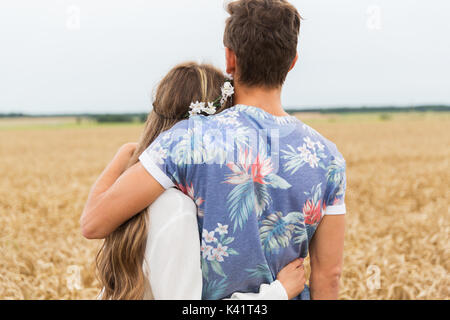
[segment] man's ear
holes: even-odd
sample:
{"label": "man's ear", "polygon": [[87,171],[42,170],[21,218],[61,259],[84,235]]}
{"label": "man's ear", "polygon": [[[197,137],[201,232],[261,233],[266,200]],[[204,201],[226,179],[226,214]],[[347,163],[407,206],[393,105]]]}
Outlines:
{"label": "man's ear", "polygon": [[227,73],[234,76],[236,71],[236,56],[233,50],[230,49],[226,47],[225,49],[226,59],[226,73]]}
{"label": "man's ear", "polygon": [[294,60],[289,70],[290,71],[294,68],[299,58],[299,54],[297,53],[295,58],[294,59]]}

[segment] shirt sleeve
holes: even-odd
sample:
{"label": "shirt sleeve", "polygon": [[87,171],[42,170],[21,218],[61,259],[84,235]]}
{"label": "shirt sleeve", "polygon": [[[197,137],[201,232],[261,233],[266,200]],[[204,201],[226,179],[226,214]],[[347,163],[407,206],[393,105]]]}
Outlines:
{"label": "shirt sleeve", "polygon": [[229,299],[223,299],[226,300],[288,300],[288,296],[285,289],[278,279],[270,284],[262,284],[258,293],[241,293],[237,292],[232,295]]}
{"label": "shirt sleeve", "polygon": [[328,167],[327,176],[327,182],[324,200],[326,209],[325,210],[324,215],[341,215],[346,214],[345,196],[346,190],[346,162],[344,158],[340,155],[334,157]]}
{"label": "shirt sleeve", "polygon": [[188,129],[188,120],[178,123],[171,129],[158,136],[155,140],[139,157],[140,162],[152,177],[160,183],[166,190],[179,184],[181,179],[185,177],[186,165],[189,159],[189,151],[191,136]]}

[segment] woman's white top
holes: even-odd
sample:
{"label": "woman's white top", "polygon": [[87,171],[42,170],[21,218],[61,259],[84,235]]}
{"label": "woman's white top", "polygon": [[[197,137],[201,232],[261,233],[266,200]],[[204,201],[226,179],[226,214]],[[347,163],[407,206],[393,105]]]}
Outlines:
{"label": "woman's white top", "polygon": [[[150,206],[149,229],[145,255],[144,269],[150,282],[151,291],[146,292],[144,299],[169,300],[200,300],[202,296],[202,277],[199,234],[197,220],[197,208],[193,201],[180,191],[174,188],[169,188]],[[277,280],[270,284],[261,285],[259,293],[234,293],[230,299],[253,300],[287,300],[288,296],[282,284]]]}

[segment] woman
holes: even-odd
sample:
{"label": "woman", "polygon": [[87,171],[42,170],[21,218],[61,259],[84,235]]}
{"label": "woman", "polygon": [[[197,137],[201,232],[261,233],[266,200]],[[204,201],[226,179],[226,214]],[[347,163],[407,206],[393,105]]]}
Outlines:
{"label": "woman", "polygon": [[[97,256],[97,268],[102,288],[101,299],[201,299],[202,288],[201,251],[197,220],[197,209],[192,199],[188,197],[190,188],[182,188],[185,193],[173,188],[164,192],[151,206],[129,220],[106,238],[100,251]],[[195,63],[186,63],[173,68],[160,83],[155,94],[153,111],[149,114],[144,131],[138,144],[127,144],[122,147],[97,181],[94,188],[98,192],[111,186],[125,170],[138,162],[139,157],[161,133],[169,129],[190,114],[202,112],[208,114],[219,112],[232,105],[231,97],[223,95],[223,87],[228,81],[221,71],[209,65],[199,65]],[[234,293],[230,299],[290,299],[303,292],[305,281],[303,263],[302,259],[297,259],[280,271],[275,282],[261,285],[259,293]],[[191,101],[214,101],[207,106],[200,103],[193,105]]]}

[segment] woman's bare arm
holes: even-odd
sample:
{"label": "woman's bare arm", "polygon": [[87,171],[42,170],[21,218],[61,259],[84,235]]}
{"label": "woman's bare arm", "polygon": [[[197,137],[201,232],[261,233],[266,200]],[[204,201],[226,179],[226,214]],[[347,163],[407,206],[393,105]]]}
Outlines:
{"label": "woman's bare arm", "polygon": [[303,263],[303,259],[296,259],[284,267],[277,275],[277,280],[269,284],[262,284],[258,293],[243,293],[235,292],[230,298],[224,300],[290,300],[296,297],[304,290],[306,281]]}
{"label": "woman's bare arm", "polygon": [[81,227],[83,236],[89,239],[103,239],[111,233],[118,227],[139,212],[148,206],[164,192],[164,188],[151,176],[139,162],[124,172],[129,160],[135,149],[135,144],[127,144],[122,146],[114,158],[101,175],[92,188],[80,220]]}
{"label": "woman's bare arm", "polygon": [[316,300],[331,300],[338,299],[339,285],[343,261],[344,240],[345,228],[345,215],[326,215],[323,218],[310,244],[311,271],[310,282],[311,299]]}

